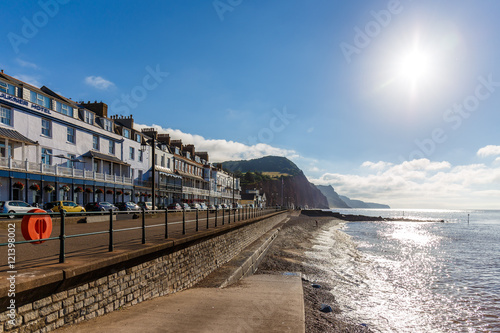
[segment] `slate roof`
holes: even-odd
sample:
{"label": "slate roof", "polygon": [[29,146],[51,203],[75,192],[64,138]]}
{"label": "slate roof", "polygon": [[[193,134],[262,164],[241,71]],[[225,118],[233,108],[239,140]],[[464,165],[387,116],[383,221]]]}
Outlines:
{"label": "slate roof", "polygon": [[38,143],[26,137],[15,130],[9,129],[2,127],[0,127],[0,137],[10,139],[14,141],[23,142],[29,145],[37,145]]}

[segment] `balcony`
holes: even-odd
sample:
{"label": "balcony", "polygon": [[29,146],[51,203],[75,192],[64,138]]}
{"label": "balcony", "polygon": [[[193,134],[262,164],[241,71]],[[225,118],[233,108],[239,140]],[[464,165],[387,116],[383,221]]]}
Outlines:
{"label": "balcony", "polygon": [[85,170],[63,167],[55,165],[48,165],[41,163],[35,163],[33,162],[16,160],[8,158],[0,158],[0,169],[5,169],[22,172],[34,173],[64,177],[79,178],[89,180],[103,181],[120,184],[132,185],[132,179],[128,177],[98,173],[89,170]]}

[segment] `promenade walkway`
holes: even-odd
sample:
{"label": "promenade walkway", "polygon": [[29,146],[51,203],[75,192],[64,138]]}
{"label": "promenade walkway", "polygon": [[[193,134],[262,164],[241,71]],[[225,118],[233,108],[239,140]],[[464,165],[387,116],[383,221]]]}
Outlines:
{"label": "promenade walkway", "polygon": [[125,333],[148,332],[252,332],[305,332],[304,308],[302,282],[300,276],[287,275],[254,275],[243,279],[235,285],[225,288],[193,288],[170,295],[153,299],[79,324],[61,328],[56,332],[67,333],[100,332],[118,332]]}

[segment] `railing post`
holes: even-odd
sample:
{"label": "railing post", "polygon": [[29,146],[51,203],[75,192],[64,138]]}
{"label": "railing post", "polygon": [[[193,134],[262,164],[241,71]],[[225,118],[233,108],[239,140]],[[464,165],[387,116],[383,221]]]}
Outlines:
{"label": "railing post", "polygon": [[185,213],[186,211],[184,207],[183,208],[183,213],[182,234],[185,235],[186,233],[186,228]]}
{"label": "railing post", "polygon": [[145,216],[145,209],[146,208],[142,207],[142,244],[144,244],[146,243],[146,239]]}
{"label": "railing post", "polygon": [[196,210],[196,232],[200,231],[199,230],[199,213],[197,208]]}
{"label": "railing post", "polygon": [[167,239],[169,235],[168,234],[168,209],[165,209],[165,239]]}
{"label": "railing post", "polygon": [[210,210],[208,206],[207,207],[207,216],[206,220],[207,224],[206,223],[206,228],[209,229],[209,210]]}
{"label": "railing post", "polygon": [[218,209],[216,206],[215,213],[215,227],[217,227],[218,217]]}
{"label": "railing post", "polygon": [[110,208],[109,230],[109,252],[112,252],[114,247],[113,242],[113,220],[112,211]]}
{"label": "railing post", "polygon": [[225,221],[225,209],[223,206],[222,211],[222,225],[224,225]]}
{"label": "railing post", "polygon": [[236,220],[236,208],[234,208],[233,215],[233,221],[235,224]]}
{"label": "railing post", "polygon": [[59,263],[64,263],[65,261],[65,237],[66,239],[65,230],[65,214],[64,210],[60,210],[61,217],[60,226],[60,246]]}

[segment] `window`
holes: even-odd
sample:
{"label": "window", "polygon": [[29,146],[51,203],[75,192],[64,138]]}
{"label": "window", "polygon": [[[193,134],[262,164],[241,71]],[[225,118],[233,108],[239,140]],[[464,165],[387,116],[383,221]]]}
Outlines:
{"label": "window", "polygon": [[129,154],[129,158],[132,160],[134,160],[135,156],[135,149],[132,147],[130,147]]}
{"label": "window", "polygon": [[188,159],[192,159],[191,158],[190,152],[186,152],[186,156]]}
{"label": "window", "polygon": [[84,110],[85,120],[85,122],[92,125],[94,124],[94,120],[95,116],[94,113],[91,112],[87,110]]}
{"label": "window", "polygon": [[74,160],[76,159],[76,155],[71,154],[67,154],[67,159],[68,157],[67,164],[67,168],[73,168],[74,166]]}
{"label": "window", "polygon": [[180,155],[180,151],[178,147],[175,147],[175,154]]}
{"label": "window", "polygon": [[93,166],[93,170],[94,172],[98,172],[99,168],[99,165],[97,160],[94,160]]}
{"label": "window", "polygon": [[70,106],[56,101],[56,111],[63,114],[73,117],[73,108]]}
{"label": "window", "polygon": [[42,117],[42,135],[44,135],[48,137],[51,137],[51,121],[47,119],[43,119]]}
{"label": "window", "polygon": [[0,122],[7,125],[12,126],[12,113],[11,109],[3,107],[1,107],[0,112]]}
{"label": "window", "polygon": [[42,148],[42,154],[41,158],[42,164],[51,165],[52,153],[52,149]]}
{"label": "window", "polygon": [[138,152],[138,158],[141,163],[143,160],[143,152],[144,151],[140,150]]}
{"label": "window", "polygon": [[0,83],[0,92],[2,92],[7,93],[11,95],[15,95],[16,90],[15,86],[12,85],[7,83],[1,82]]}
{"label": "window", "polygon": [[114,155],[115,153],[115,145],[114,141],[110,140],[109,141],[109,154]]}
{"label": "window", "polygon": [[95,135],[93,137],[93,149],[95,150],[99,150],[99,137]]}
{"label": "window", "polygon": [[9,157],[9,159],[12,155],[12,146],[13,145],[9,144],[6,152],[5,143],[0,143],[0,156],[3,157]]}
{"label": "window", "polygon": [[171,169],[170,168],[170,158],[168,158],[167,161],[167,168]]}
{"label": "window", "polygon": [[138,178],[139,180],[143,180],[143,171],[142,170],[138,170]]}
{"label": "window", "polygon": [[31,91],[30,94],[30,98],[31,102],[42,106],[46,108],[50,109],[50,100],[48,97],[38,93]]}
{"label": "window", "polygon": [[140,134],[136,134],[136,141],[140,143],[141,143],[141,135]]}
{"label": "window", "polygon": [[71,127],[67,127],[67,141],[74,144],[76,141],[75,133],[75,129]]}
{"label": "window", "polygon": [[103,123],[104,127],[105,130],[111,132],[113,131],[113,125],[112,121],[111,121],[107,119],[103,119]]}
{"label": "window", "polygon": [[165,167],[165,155],[162,155],[161,158],[161,166],[164,167]]}
{"label": "window", "polygon": [[126,138],[130,138],[130,130],[129,130],[125,128],[123,130],[123,136]]}

